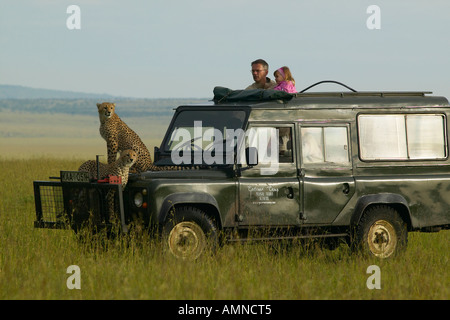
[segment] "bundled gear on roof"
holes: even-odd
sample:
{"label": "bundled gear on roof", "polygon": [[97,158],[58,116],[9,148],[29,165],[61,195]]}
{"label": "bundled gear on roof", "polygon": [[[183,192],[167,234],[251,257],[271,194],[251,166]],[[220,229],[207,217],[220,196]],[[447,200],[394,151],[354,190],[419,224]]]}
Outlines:
{"label": "bundled gear on roof", "polygon": [[216,86],[213,91],[214,95],[213,99],[215,103],[231,102],[244,101],[268,101],[279,100],[288,101],[292,99],[295,95],[287,92],[270,89],[261,89],[239,90],[234,90],[224,87]]}

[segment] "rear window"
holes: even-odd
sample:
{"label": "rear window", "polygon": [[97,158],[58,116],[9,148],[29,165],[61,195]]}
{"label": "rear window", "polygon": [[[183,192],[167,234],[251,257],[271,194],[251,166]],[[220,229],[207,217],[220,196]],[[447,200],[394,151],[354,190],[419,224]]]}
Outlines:
{"label": "rear window", "polygon": [[444,115],[436,114],[390,114],[388,115],[358,115],[358,121],[360,156],[362,160],[402,160],[441,159],[446,158],[447,154],[446,149],[446,123]]}

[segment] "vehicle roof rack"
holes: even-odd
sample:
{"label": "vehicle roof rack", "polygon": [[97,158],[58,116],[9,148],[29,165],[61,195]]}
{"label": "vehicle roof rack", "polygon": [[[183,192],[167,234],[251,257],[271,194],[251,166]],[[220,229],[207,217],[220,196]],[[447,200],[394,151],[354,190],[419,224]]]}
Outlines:
{"label": "vehicle roof rack", "polygon": [[301,93],[297,93],[293,95],[296,97],[336,97],[340,96],[341,97],[362,96],[371,97],[369,96],[376,97],[383,97],[406,96],[424,96],[427,94],[431,94],[434,92],[428,91],[370,91],[358,91],[356,92],[321,92]]}
{"label": "vehicle roof rack", "polygon": [[[289,93],[282,91],[269,89],[234,90],[224,87],[216,86],[213,91],[214,92],[214,96],[213,100],[215,104],[246,101],[251,102],[278,101],[286,102],[295,97],[378,97],[394,97],[396,96],[423,97],[427,94],[432,94],[432,91],[358,91],[340,82],[332,80],[323,80],[312,85],[296,93]],[[342,86],[349,90],[344,92],[339,91],[333,92],[305,92],[316,86],[325,83],[330,83]]]}
{"label": "vehicle roof rack", "polygon": [[[368,91],[364,92],[362,91],[358,91],[340,82],[332,80],[324,80],[316,83],[298,92],[295,96],[342,96],[340,97],[347,96],[378,96],[382,97],[389,96],[423,96],[426,94],[432,94],[432,92],[426,91],[386,91],[372,92]],[[305,92],[310,89],[316,86],[325,83],[330,83],[339,85],[346,88],[351,92],[327,92],[305,93]]]}
{"label": "vehicle roof rack", "polygon": [[322,80],[324,81],[320,81],[306,88],[299,92],[299,93],[303,93],[308,90],[318,85],[325,83],[331,83],[340,85],[348,89],[353,92],[357,92],[356,90],[340,82],[332,80]]}

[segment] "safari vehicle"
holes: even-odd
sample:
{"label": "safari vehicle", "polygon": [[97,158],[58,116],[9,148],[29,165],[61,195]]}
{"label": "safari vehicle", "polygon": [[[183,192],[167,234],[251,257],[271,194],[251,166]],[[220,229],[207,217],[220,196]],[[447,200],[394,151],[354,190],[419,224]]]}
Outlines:
{"label": "safari vehicle", "polygon": [[[206,250],[225,242],[242,241],[318,238],[331,249],[344,241],[353,248],[366,254],[384,258],[392,257],[406,248],[408,231],[436,232],[450,227],[450,166],[448,136],[450,108],[447,98],[434,96],[429,92],[358,92],[348,87],[344,92],[305,92],[292,94],[271,90],[233,90],[216,86],[213,101],[203,105],[181,106],[177,108],[160,147],[155,149],[155,164],[159,166],[178,166],[180,170],[154,171],[130,175],[128,184],[123,191],[120,185],[91,181],[80,172],[61,172],[60,181],[34,181],[37,219],[34,226],[56,228],[69,225],[78,230],[92,215],[97,226],[110,225],[104,195],[111,189],[116,190],[116,211],[123,232],[127,232],[133,221],[139,220],[150,231],[160,235],[174,255],[183,258],[197,258]],[[80,206],[80,194],[85,194],[83,199],[86,203]]]}

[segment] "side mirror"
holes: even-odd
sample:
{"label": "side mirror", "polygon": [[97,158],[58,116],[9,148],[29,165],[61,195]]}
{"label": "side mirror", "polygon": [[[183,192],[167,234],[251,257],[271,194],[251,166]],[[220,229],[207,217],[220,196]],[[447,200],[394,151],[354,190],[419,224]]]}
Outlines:
{"label": "side mirror", "polygon": [[247,147],[245,150],[246,162],[248,166],[254,166],[258,164],[258,152],[257,148],[253,147]]}
{"label": "side mirror", "polygon": [[153,162],[157,162],[159,160],[160,156],[160,149],[158,147],[154,146],[154,157]]}

